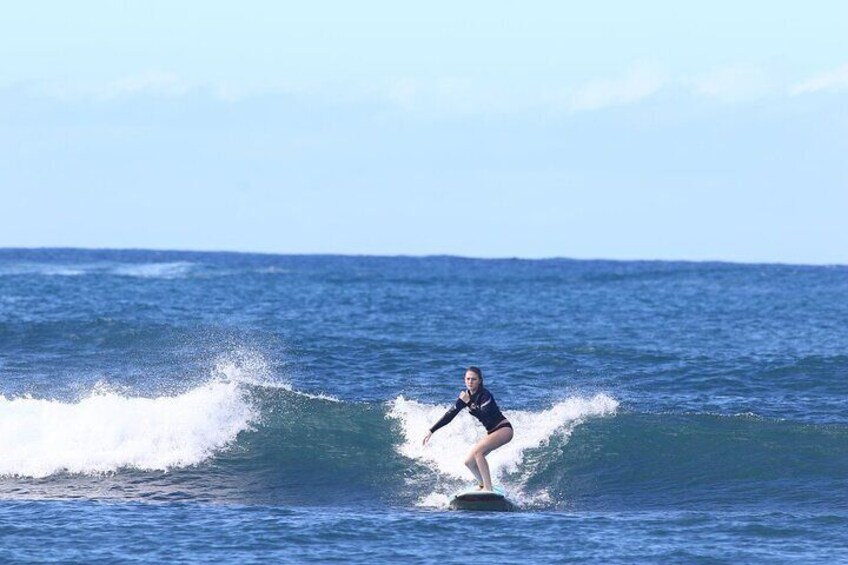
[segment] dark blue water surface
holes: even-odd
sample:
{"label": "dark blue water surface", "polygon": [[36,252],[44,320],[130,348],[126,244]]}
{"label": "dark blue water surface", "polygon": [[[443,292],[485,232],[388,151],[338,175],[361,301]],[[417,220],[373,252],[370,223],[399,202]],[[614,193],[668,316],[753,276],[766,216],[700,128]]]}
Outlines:
{"label": "dark blue water surface", "polygon": [[[467,562],[469,547],[497,562],[764,562],[848,562],[848,268],[708,263],[489,260],[437,257],[278,256],[220,253],[0,249],[0,561],[207,562],[351,561]],[[462,514],[446,510],[447,495],[471,478],[462,475],[461,458],[481,429],[462,415],[423,450],[420,437],[461,388],[465,365],[481,365],[488,385],[517,429],[512,445],[490,455],[496,475],[521,509],[511,514]]]}

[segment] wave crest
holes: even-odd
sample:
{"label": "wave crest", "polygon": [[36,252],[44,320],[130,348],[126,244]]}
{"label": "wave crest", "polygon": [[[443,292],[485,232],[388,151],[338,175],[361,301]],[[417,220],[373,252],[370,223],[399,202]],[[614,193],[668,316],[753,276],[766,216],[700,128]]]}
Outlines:
{"label": "wave crest", "polygon": [[198,464],[231,444],[240,432],[250,429],[258,415],[237,382],[214,380],[178,395],[151,398],[126,396],[100,388],[84,399],[73,403],[27,397],[8,399],[0,394],[0,475],[39,478],[62,472],[92,474],[113,472],[121,468],[144,470],[166,470]]}
{"label": "wave crest", "polygon": [[[466,412],[460,413],[451,424],[439,430],[425,447],[422,440],[428,429],[448,409],[447,405],[429,405],[400,396],[391,401],[387,417],[399,421],[403,441],[396,448],[401,455],[420,462],[444,477],[454,480],[470,480],[470,474],[463,462],[467,451],[485,432],[474,418]],[[590,418],[614,415],[620,403],[606,394],[597,394],[589,398],[573,397],[560,401],[548,409],[539,412],[508,410],[503,413],[514,426],[515,433],[512,441],[487,456],[494,482],[509,484],[509,475],[523,470],[525,478],[533,472],[525,468],[528,462],[526,456],[529,451],[545,446],[554,437],[568,438],[576,426]],[[447,498],[441,492],[422,498],[421,505],[446,505]],[[517,490],[516,495],[530,502],[530,498],[521,492],[522,484],[512,483],[511,487]]]}

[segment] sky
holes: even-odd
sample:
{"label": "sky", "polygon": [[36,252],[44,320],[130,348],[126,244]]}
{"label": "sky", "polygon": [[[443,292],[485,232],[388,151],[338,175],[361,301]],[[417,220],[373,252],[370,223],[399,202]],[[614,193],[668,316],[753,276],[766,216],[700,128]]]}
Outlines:
{"label": "sky", "polygon": [[427,2],[163,2],[36,1],[6,6],[0,22],[0,247],[134,248],[263,252],[542,258],[547,257],[848,264],[848,2],[637,2]]}

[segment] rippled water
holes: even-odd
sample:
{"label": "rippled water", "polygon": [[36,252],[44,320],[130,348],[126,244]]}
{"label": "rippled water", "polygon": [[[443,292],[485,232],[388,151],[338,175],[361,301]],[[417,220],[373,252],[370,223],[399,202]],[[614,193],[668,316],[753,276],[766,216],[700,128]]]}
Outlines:
{"label": "rippled water", "polygon": [[[345,560],[465,561],[478,557],[501,562],[848,562],[848,268],[646,262],[475,260],[446,257],[394,258],[64,250],[0,250],[0,561],[272,561]],[[488,386],[517,430],[513,442],[489,456],[494,472],[521,510],[507,515],[447,512],[448,496],[469,481],[461,459],[483,430],[470,416],[461,415],[423,448],[419,440],[462,388],[463,367],[482,365]]]}

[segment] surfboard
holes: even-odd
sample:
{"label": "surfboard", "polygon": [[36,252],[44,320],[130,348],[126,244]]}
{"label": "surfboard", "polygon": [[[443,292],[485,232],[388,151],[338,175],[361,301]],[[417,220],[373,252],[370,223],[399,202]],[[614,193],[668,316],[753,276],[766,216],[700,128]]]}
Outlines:
{"label": "surfboard", "polygon": [[496,486],[493,491],[482,491],[475,484],[474,486],[458,492],[453,495],[449,502],[449,509],[454,510],[493,511],[511,511],[515,510],[515,506],[506,496],[502,488]]}

